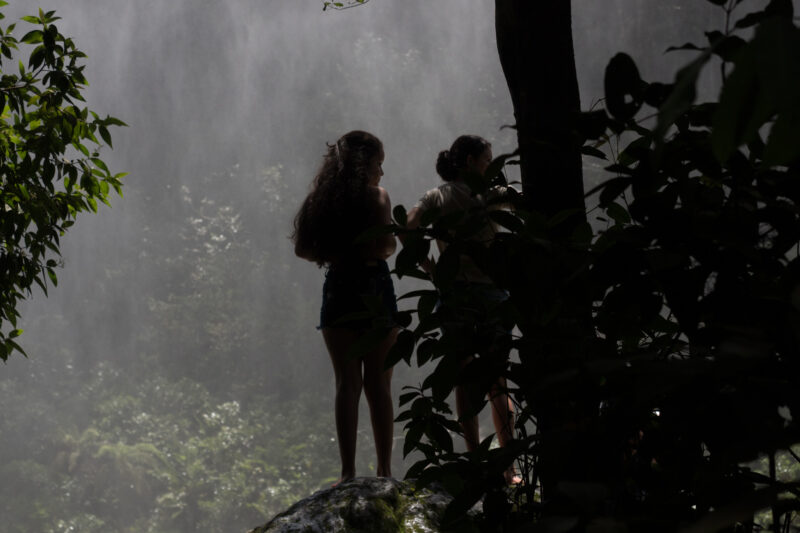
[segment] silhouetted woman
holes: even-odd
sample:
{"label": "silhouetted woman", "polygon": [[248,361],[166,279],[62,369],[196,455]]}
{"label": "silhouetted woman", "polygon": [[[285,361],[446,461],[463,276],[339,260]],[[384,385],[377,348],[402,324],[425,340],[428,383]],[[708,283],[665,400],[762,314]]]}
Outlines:
{"label": "silhouetted woman", "polygon": [[[463,178],[468,173],[484,174],[492,160],[491,144],[484,138],[474,135],[462,135],[455,140],[450,149],[439,152],[435,169],[443,181],[441,185],[426,192],[417,204],[408,214],[407,226],[412,229],[419,226],[423,213],[432,209],[438,210],[441,216],[457,212],[466,212],[489,199],[474,195]],[[462,255],[452,291],[456,298],[444,294],[440,295],[442,308],[459,318],[456,322],[476,317],[476,323],[480,323],[484,317],[481,311],[471,305],[462,308],[463,297],[470,294],[486,302],[500,302],[508,298],[508,293],[495,287],[491,279],[468,257]],[[513,438],[514,418],[513,406],[507,393],[505,379],[500,379],[491,388],[489,398],[492,405],[492,418],[500,446],[506,446]],[[478,419],[470,402],[468,393],[463,385],[458,385],[455,390],[457,412],[462,426],[466,446],[469,451],[477,449],[479,442]],[[499,230],[490,220],[470,238],[488,244]],[[509,483],[518,483],[520,479],[512,466],[504,475]],[[501,195],[505,192],[502,188],[493,188],[486,194]],[[434,267],[428,259],[422,266],[430,273]],[[443,251],[448,243],[437,239],[438,250]],[[465,365],[473,358],[465,353],[461,365]],[[469,334],[456,329],[450,333],[456,336]],[[465,327],[456,323],[455,328]],[[500,336],[506,332],[496,332]]]}
{"label": "silhouetted woman", "polygon": [[[297,256],[327,267],[323,289],[320,327],[333,364],[336,384],[335,415],[341,462],[341,481],[355,478],[355,458],[359,399],[363,388],[369,406],[377,456],[377,476],[390,478],[393,431],[393,410],[391,392],[391,369],[384,370],[385,359],[398,334],[392,318],[397,309],[394,290],[386,260],[395,251],[396,241],[390,233],[368,242],[356,242],[358,236],[371,227],[391,222],[391,204],[387,192],[379,185],[384,157],[382,142],[372,134],[353,130],[328,147],[322,166],[313,180],[310,191],[295,218],[293,239]],[[385,327],[386,335],[377,347],[360,359],[349,357],[348,352],[367,330]]]}

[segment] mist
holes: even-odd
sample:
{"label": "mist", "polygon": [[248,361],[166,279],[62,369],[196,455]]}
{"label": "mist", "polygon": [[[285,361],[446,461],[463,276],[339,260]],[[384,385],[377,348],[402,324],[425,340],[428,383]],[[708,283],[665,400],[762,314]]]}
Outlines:
{"label": "mist", "polygon": [[[81,506],[82,517],[119,516],[102,520],[114,531],[116,521],[160,531],[156,518],[137,515],[176,482],[147,473],[137,485],[126,468],[103,463],[108,446],[141,444],[147,431],[161,431],[152,420],[185,411],[184,441],[193,431],[212,436],[214,427],[245,425],[261,414],[265,429],[235,453],[262,457],[275,447],[306,446],[291,453],[296,480],[283,471],[272,477],[265,458],[263,507],[230,514],[233,528],[252,525],[336,477],[338,465],[332,409],[333,376],[318,325],[322,269],[295,257],[289,237],[294,215],[324,154],[326,145],[353,128],[375,133],[385,145],[383,185],[395,203],[411,207],[426,190],[439,184],[434,170],[435,156],[461,134],[474,132],[492,141],[495,155],[515,150],[514,115],[496,51],[492,2],[477,0],[373,0],[361,8],[324,12],[318,0],[142,0],[61,0],[42,9],[57,9],[59,29],[87,53],[87,103],[94,111],[123,119],[130,127],[113,130],[114,150],[103,154],[113,172],[128,172],[122,194],[94,215],[83,215],[64,237],[58,287],[36,292],[21,308],[22,344],[29,358],[14,354],[0,369],[0,462],[4,464],[0,493],[9,494],[12,476],[28,479],[34,499],[49,490],[58,508],[45,516],[55,531],[101,529],[69,518],[73,504]],[[603,69],[617,51],[632,55],[646,80],[672,82],[676,69],[693,57],[690,52],[663,53],[668,46],[704,42],[703,32],[723,25],[719,10],[699,1],[574,0],[573,27],[582,105],[586,110],[602,98]],[[4,500],[0,531],[17,531],[15,524],[36,523],[31,510]],[[374,456],[367,418],[359,425],[359,475],[370,475]],[[178,531],[214,523],[185,496]],[[423,379],[425,371],[399,364],[394,374],[394,393]],[[401,478],[413,459],[402,459],[402,425],[395,425],[394,475]],[[4,7],[6,25],[39,7],[25,2]],[[603,178],[602,165],[585,161],[587,187]],[[123,428],[92,442],[86,429]],[[212,479],[208,498],[236,502],[237,494],[219,495]],[[416,287],[406,279],[395,282],[398,295]],[[702,83],[710,95],[719,82],[711,75]],[[91,478],[92,489],[72,487],[81,479]],[[492,424],[481,421],[485,435]]]}

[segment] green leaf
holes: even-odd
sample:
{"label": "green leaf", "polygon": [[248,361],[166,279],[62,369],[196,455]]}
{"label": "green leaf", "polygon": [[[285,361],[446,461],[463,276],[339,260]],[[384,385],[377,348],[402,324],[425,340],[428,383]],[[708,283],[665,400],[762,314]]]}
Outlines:
{"label": "green leaf", "polygon": [[34,44],[42,42],[43,32],[39,29],[30,31],[24,35],[20,41],[29,44]]}
{"label": "green leaf", "polygon": [[94,165],[98,168],[102,170],[107,173],[111,173],[106,165],[101,159],[97,158],[92,158],[91,160]]}
{"label": "green leaf", "polygon": [[58,282],[56,273],[55,273],[54,269],[48,267],[46,270],[48,276],[50,280],[53,284],[55,286],[57,286],[57,282]]}
{"label": "green leaf", "polygon": [[90,153],[87,147],[81,143],[77,142],[75,142],[71,144],[87,157],[90,157]]}
{"label": "green leaf", "polygon": [[113,148],[112,141],[112,139],[110,135],[106,126],[102,125],[101,124],[98,128],[100,135],[103,140],[109,147]]}
{"label": "green leaf", "polygon": [[104,121],[106,125],[124,126],[127,127],[126,123],[114,117],[113,117],[108,116]]}

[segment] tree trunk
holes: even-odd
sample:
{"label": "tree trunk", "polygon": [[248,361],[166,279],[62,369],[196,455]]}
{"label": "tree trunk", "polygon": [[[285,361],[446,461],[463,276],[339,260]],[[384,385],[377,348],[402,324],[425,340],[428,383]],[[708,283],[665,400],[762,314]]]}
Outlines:
{"label": "tree trunk", "polygon": [[573,50],[571,19],[571,5],[569,0],[496,0],[496,34],[499,56],[511,95],[517,127],[523,189],[533,208],[551,216],[564,209],[585,210],[580,148],[574,140],[572,123],[580,108],[580,99]]}
{"label": "tree trunk", "polygon": [[[524,284],[532,290],[542,290],[542,294],[521,294],[520,300],[545,301],[544,305],[558,310],[557,316],[546,324],[547,336],[541,340],[541,324],[532,323],[528,332],[521,323],[519,329],[535,341],[520,348],[520,356],[529,384],[571,370],[580,370],[586,361],[592,336],[591,303],[584,273],[585,250],[571,245],[573,230],[586,221],[580,145],[573,126],[581,109],[572,38],[570,0],[495,0],[496,33],[499,56],[512,98],[518,136],[523,194],[529,208],[542,213],[549,218],[564,210],[574,210],[574,214],[551,235],[558,253],[552,251],[549,256],[529,260],[556,261],[555,278],[546,280],[552,290],[534,283]],[[559,482],[596,479],[592,442],[585,428],[591,427],[597,408],[591,385],[575,380],[566,398],[544,397],[534,388],[522,400],[536,404],[530,406],[536,414],[538,430],[542,438],[537,469],[547,502],[559,499],[555,489]]]}

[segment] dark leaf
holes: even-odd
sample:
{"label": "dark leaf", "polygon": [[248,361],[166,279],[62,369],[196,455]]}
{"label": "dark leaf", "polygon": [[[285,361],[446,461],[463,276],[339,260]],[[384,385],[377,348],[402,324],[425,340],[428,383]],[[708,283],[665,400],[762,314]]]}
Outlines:
{"label": "dark leaf", "polygon": [[666,51],[667,52],[683,50],[687,50],[702,51],[706,49],[696,45],[688,42],[680,46],[672,46],[667,48]]}
{"label": "dark leaf", "polygon": [[385,365],[387,369],[392,367],[397,364],[400,360],[404,360],[408,363],[411,359],[414,350],[415,342],[414,333],[408,330],[399,331],[396,341],[388,353]]}
{"label": "dark leaf", "polygon": [[706,50],[688,65],[680,70],[677,74],[673,89],[659,110],[657,124],[652,135],[660,143],[667,131],[676,121],[691,105],[696,97],[696,83],[702,69],[711,56],[712,48]]}
{"label": "dark leaf", "polygon": [[605,99],[606,107],[611,115],[621,120],[627,120],[633,117],[643,103],[644,90],[646,86],[640,77],[638,69],[631,57],[623,53],[619,53],[610,60],[605,72]]}
{"label": "dark leaf", "polygon": [[403,205],[397,204],[393,209],[393,216],[395,220],[399,226],[407,226],[407,214],[405,209]]}

